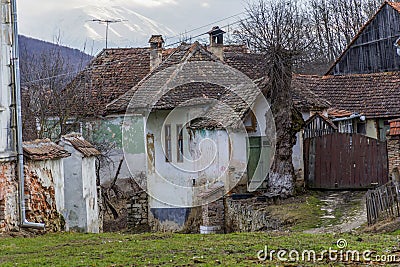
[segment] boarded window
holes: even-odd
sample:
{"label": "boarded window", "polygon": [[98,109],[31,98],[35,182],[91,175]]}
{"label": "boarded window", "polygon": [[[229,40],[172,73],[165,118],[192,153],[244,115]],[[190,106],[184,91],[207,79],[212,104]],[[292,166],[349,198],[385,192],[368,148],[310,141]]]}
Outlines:
{"label": "boarded window", "polygon": [[169,125],[165,125],[165,158],[166,162],[170,162],[172,161],[171,144],[171,125],[167,124]]}
{"label": "boarded window", "polygon": [[184,152],[183,143],[183,134],[182,125],[177,125],[177,162],[183,162],[183,150]]}

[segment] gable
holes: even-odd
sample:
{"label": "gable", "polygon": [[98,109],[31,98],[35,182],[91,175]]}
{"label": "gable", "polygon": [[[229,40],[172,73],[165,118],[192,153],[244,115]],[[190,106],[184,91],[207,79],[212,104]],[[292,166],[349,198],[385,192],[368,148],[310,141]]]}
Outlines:
{"label": "gable", "polygon": [[331,67],[327,74],[339,75],[348,74],[356,74],[380,72],[392,71],[396,71],[400,70],[400,57],[394,44],[400,36],[400,7],[399,3],[385,2],[376,13],[362,28],[335,63]]}

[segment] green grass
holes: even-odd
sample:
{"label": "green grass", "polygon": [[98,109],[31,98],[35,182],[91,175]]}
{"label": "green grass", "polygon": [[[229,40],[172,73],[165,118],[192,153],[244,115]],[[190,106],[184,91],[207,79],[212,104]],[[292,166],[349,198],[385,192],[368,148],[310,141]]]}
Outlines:
{"label": "green grass", "polygon": [[[340,238],[346,239],[348,243],[348,249],[362,251],[367,249],[376,251],[381,254],[389,254],[397,250],[399,245],[396,234],[387,234],[337,235],[329,234],[315,235],[300,233],[239,233],[224,235],[193,235],[171,234],[145,234],[137,235],[108,233],[100,234],[84,234],[61,233],[57,234],[49,234],[32,238],[0,238],[0,266],[7,266],[195,266],[295,266],[299,263],[282,263],[278,261],[261,261],[257,259],[256,253],[267,245],[269,249],[278,249],[297,250],[312,249],[318,252],[331,248],[336,249],[336,241]],[[315,266],[333,266],[319,262]],[[308,266],[305,262],[301,266]]]}
{"label": "green grass", "polygon": [[266,208],[274,217],[281,218],[279,219],[285,223],[283,224],[289,225],[290,230],[301,231],[313,228],[317,228],[321,226],[323,222],[321,216],[325,214],[320,208],[324,205],[318,198],[315,194],[310,194],[305,196],[294,201],[283,204],[275,205],[271,205]]}

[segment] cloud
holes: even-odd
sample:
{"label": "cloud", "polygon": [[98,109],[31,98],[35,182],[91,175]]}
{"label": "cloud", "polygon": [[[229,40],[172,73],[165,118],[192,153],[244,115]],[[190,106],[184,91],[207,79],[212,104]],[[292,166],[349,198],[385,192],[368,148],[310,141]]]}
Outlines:
{"label": "cloud", "polygon": [[98,6],[110,5],[114,5],[135,6],[140,6],[149,8],[160,7],[167,5],[176,5],[178,4],[176,0],[86,0],[82,1],[78,1],[81,5],[83,4],[100,5]]}

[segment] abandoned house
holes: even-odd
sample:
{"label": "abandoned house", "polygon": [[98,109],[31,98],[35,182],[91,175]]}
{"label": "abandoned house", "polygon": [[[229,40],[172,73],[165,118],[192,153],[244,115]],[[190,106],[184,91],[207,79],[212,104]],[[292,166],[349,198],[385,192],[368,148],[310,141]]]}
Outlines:
{"label": "abandoned house", "polygon": [[[210,40],[208,45],[182,43],[178,47],[166,49],[161,35],[152,35],[147,48],[115,48],[103,50],[66,88],[78,88],[85,105],[77,112],[83,115],[77,129],[92,143],[105,145],[102,150],[111,160],[111,164],[101,166],[99,183],[107,183],[116,175],[118,162],[124,161],[118,177],[120,181],[132,177],[150,195],[130,204],[148,213],[148,217],[140,215],[140,224],[146,224],[157,230],[178,230],[183,228],[193,206],[204,204],[213,194],[254,191],[265,186],[264,181],[274,151],[273,118],[268,116],[270,108],[262,93],[255,89],[265,80],[264,56],[249,51],[245,45],[224,45],[224,30],[214,26],[209,32]],[[399,90],[400,56],[398,45],[400,38],[400,7],[398,3],[385,2],[361,30],[324,76],[292,75],[293,101],[306,123],[304,130],[297,135],[297,142],[293,149],[292,160],[299,177],[304,178],[308,187],[330,189],[355,189],[372,187],[385,183],[388,179],[390,157],[386,145],[387,130],[400,116],[400,94]],[[98,218],[98,196],[96,179],[94,172],[95,157],[99,152],[80,135],[72,134],[62,138],[59,144],[70,157],[45,159],[48,164],[64,170],[53,182],[54,192],[63,191],[50,206],[66,218],[66,228],[97,232],[102,228]],[[0,189],[0,218],[17,218],[15,211],[7,213],[7,207],[16,206],[17,196],[14,166],[18,147],[11,131],[11,117],[15,115],[9,107],[11,77],[3,77],[1,104],[0,122],[2,126],[1,153],[3,173],[0,182],[4,184]],[[80,206],[65,202],[57,206],[63,196],[65,201],[76,191]],[[62,178],[70,186],[60,190]],[[37,221],[46,219],[36,216],[28,218]],[[212,209],[206,206],[204,212],[208,214]],[[33,203],[28,197],[27,206]],[[10,67],[3,62],[2,68]]]}
{"label": "abandoned house", "polygon": [[[224,177],[221,182],[228,192],[233,184],[241,184],[245,191],[262,188],[269,159],[268,150],[271,143],[264,139],[266,130],[265,112],[269,109],[268,103],[262,103],[253,93],[243,97],[249,101],[248,106],[230,114],[222,113],[206,101],[224,99],[227,91],[223,86],[210,85],[195,77],[184,85],[180,84],[167,93],[155,90],[143,93],[141,101],[130,103],[132,98],[141,86],[169,67],[183,65],[187,62],[211,62],[235,69],[245,74],[252,82],[261,83],[264,73],[262,55],[252,53],[243,45],[223,45],[223,31],[216,26],[210,32],[210,46],[203,46],[198,43],[181,45],[172,49],[164,49],[162,36],[152,36],[149,48],[115,49],[107,49],[100,53],[85,70],[76,77],[70,86],[78,86],[96,96],[90,103],[93,114],[98,113],[105,115],[101,120],[97,119],[88,120],[83,128],[84,134],[96,143],[108,143],[110,148],[108,154],[115,163],[124,157],[124,163],[119,176],[121,180],[133,176],[138,184],[150,191],[152,195],[162,196],[166,200],[149,198],[149,213],[156,219],[153,228],[164,229],[164,225],[176,229],[182,227],[191,209],[174,207],[189,207],[202,201],[192,197],[201,194],[193,192],[194,185],[208,184],[205,177],[216,178],[227,172],[231,178]],[[331,104],[322,97],[310,90],[307,83],[302,82],[303,77],[296,75],[293,82],[293,96],[295,105],[302,113],[304,121],[317,112],[326,113]],[[235,140],[216,121],[203,119],[191,121],[200,114],[206,117],[212,115],[220,118],[226,116],[227,125],[232,114],[236,114],[244,124],[248,138],[237,137],[236,150],[232,148],[231,140]],[[213,143],[202,142],[202,139],[208,139],[219,145],[217,151],[226,151],[217,156],[208,170],[184,175],[178,168],[201,169],[201,164],[207,163],[207,157],[203,158],[204,162],[186,159],[187,155],[196,153],[193,148],[202,143],[205,151],[213,152]],[[297,143],[293,150],[293,163],[300,177],[304,176],[303,149],[302,136],[299,132]],[[116,171],[116,164],[102,167],[101,182],[105,183],[113,177]],[[176,179],[175,183],[187,189],[176,193],[174,184],[168,192],[169,178]],[[168,177],[167,182],[156,178],[161,170]],[[233,167],[228,165],[230,156],[239,164]],[[257,169],[257,160],[265,158],[265,162]],[[250,154],[238,153],[235,158],[234,151],[246,151]],[[158,89],[167,83],[159,80]],[[231,98],[236,105],[240,105],[240,101]],[[114,99],[106,108],[107,101]],[[153,100],[161,93],[160,99]],[[211,72],[219,72],[217,67]],[[192,101],[200,98],[201,102]],[[250,162],[247,166],[247,156]]]}

